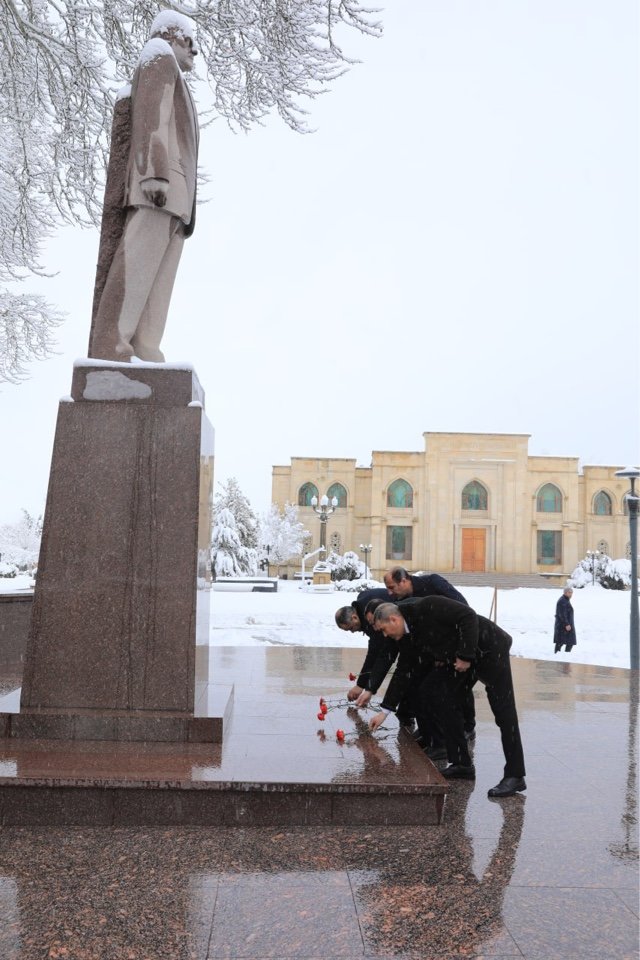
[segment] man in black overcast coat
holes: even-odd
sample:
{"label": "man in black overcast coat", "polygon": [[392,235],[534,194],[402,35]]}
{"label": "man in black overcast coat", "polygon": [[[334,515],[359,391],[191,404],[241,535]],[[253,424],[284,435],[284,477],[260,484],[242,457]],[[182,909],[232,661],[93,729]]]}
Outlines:
{"label": "man in black overcast coat", "polygon": [[394,651],[383,634],[366,621],[365,611],[369,601],[375,599],[388,600],[387,590],[382,588],[375,588],[361,591],[350,605],[341,607],[336,611],[335,618],[337,626],[343,631],[364,633],[368,639],[367,653],[354,686],[347,694],[349,699],[355,700],[368,685],[371,670],[377,659],[381,656],[386,657],[388,663],[387,672],[397,657],[397,650]]}
{"label": "man in black overcast coat", "polygon": [[[468,600],[446,579],[437,573],[418,575],[411,575],[403,566],[393,566],[384,576],[384,583],[390,597],[395,602],[406,599],[430,596],[442,596],[466,605]],[[475,678],[471,674],[467,679],[467,683],[459,688],[458,695],[460,697],[464,714],[464,723],[467,739],[473,739],[475,735],[475,703],[473,689]],[[434,748],[427,754],[434,759],[443,758],[442,739],[436,738]],[[425,727],[433,730],[433,721],[425,723]],[[419,709],[414,710],[418,715]]]}
{"label": "man in black overcast coat", "polygon": [[414,597],[420,597],[438,595],[466,604],[466,599],[450,582],[440,575],[435,573],[419,575],[411,575],[404,567],[394,566],[384,576],[384,582],[390,597],[397,601]]}
{"label": "man in black overcast coat", "polygon": [[[511,673],[509,652],[512,641],[508,634],[489,620],[476,614],[470,607],[444,597],[433,596],[404,601],[400,604],[383,604],[375,611],[375,623],[385,635],[399,643],[399,662],[382,702],[383,711],[371,719],[369,726],[373,731],[383,723],[389,711],[393,711],[408,688],[420,678],[419,696],[427,711],[433,715],[443,729],[449,764],[442,774],[449,779],[476,779],[464,733],[464,725],[459,689],[470,669],[485,684],[488,700],[501,734],[505,763],[503,780],[489,791],[489,797],[506,797],[526,789],[524,760]],[[356,701],[356,706],[366,706],[376,688],[377,676],[373,673],[369,687]]]}
{"label": "man in black overcast coat", "polygon": [[561,651],[563,644],[567,652],[570,652],[572,648],[576,643],[576,638],[573,607],[570,601],[574,590],[570,587],[566,587],[558,601],[556,606],[554,630],[554,652],[557,653]]}

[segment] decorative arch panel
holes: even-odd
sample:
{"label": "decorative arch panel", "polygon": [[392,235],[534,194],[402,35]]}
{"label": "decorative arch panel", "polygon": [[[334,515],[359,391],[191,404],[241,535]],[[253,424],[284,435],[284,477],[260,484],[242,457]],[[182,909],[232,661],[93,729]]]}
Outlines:
{"label": "decorative arch panel", "polygon": [[306,482],[299,488],[298,495],[298,505],[307,507],[312,505],[311,501],[314,496],[318,499],[318,488],[312,482]]}
{"label": "decorative arch panel", "polygon": [[393,508],[413,508],[413,488],[405,479],[397,479],[390,484],[387,491],[387,506]]}
{"label": "decorative arch panel", "polygon": [[538,492],[536,499],[536,508],[537,512],[550,513],[562,513],[563,499],[561,491],[555,484],[547,483]]}

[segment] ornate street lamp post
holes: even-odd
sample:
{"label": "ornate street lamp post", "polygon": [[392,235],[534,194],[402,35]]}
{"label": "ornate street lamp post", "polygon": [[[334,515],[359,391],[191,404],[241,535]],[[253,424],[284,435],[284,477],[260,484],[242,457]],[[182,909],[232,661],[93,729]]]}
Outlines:
{"label": "ornate street lamp post", "polygon": [[368,573],[368,556],[372,550],[372,544],[364,545],[366,544],[360,544],[359,550],[364,553],[365,557],[365,579],[368,579],[369,574]]}
{"label": "ornate street lamp post", "polygon": [[640,469],[633,467],[628,467],[615,473],[615,477],[629,478],[631,486],[631,493],[626,497],[629,513],[630,543],[631,557],[631,598],[630,621],[630,666],[632,670],[638,670],[640,665],[639,642],[639,623],[637,555],[638,551],[637,535],[638,517],[640,498],[635,491],[635,482],[640,476]]}
{"label": "ornate street lamp post", "polygon": [[320,546],[324,548],[326,553],[326,533],[328,517],[332,514],[338,505],[338,499],[334,496],[330,503],[327,495],[323,495],[318,505],[318,499],[315,495],[311,500],[311,505],[315,513],[319,516],[320,522]]}
{"label": "ornate street lamp post", "polygon": [[596,581],[596,576],[597,566],[600,559],[602,555],[600,551],[596,550],[597,551],[587,551],[586,554],[587,558],[590,560],[592,569],[592,582],[594,586]]}

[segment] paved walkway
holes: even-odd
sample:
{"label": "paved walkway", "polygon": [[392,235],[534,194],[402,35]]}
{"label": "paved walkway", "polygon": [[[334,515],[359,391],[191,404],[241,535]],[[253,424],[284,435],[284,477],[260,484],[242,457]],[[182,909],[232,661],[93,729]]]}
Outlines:
{"label": "paved walkway", "polygon": [[[0,957],[4,960],[296,960],[460,960],[464,957],[530,960],[638,960],[637,734],[637,674],[611,668],[542,661],[513,660],[527,767],[528,793],[502,801],[488,801],[485,791],[501,777],[502,758],[499,738],[483,692],[478,690],[477,782],[451,784],[442,826],[221,827],[6,827],[0,834]],[[264,687],[257,686],[255,669],[243,681],[253,683],[253,701],[259,704],[267,688],[285,698],[309,690],[310,708],[319,689],[328,695],[344,689],[345,662],[357,668],[363,651],[293,647],[254,651],[263,662]],[[237,647],[215,650],[214,674],[228,680],[240,663]],[[284,733],[265,715],[263,742]],[[364,764],[364,754],[354,746],[349,749],[354,769]],[[320,742],[313,729],[314,755]]]}

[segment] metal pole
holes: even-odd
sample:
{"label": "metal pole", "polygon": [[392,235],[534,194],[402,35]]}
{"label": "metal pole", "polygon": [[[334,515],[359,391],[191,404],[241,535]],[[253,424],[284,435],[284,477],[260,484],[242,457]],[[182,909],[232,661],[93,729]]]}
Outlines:
{"label": "metal pole", "polygon": [[626,478],[630,480],[631,491],[627,498],[629,517],[631,564],[631,594],[630,617],[630,664],[631,670],[638,670],[640,666],[640,622],[638,600],[638,579],[637,558],[638,550],[637,535],[638,511],[640,500],[635,491],[635,482],[640,476],[640,470],[634,467],[628,467],[615,473],[616,477]]}
{"label": "metal pole", "polygon": [[326,536],[327,514],[324,510],[320,515],[320,547],[326,549]]}
{"label": "metal pole", "polygon": [[640,666],[640,641],[639,637],[640,629],[637,558],[638,549],[637,538],[638,516],[638,508],[640,499],[635,494],[635,478],[631,478],[631,495],[628,499],[629,513],[631,559],[631,599],[630,622],[630,666],[632,670],[638,670]]}

